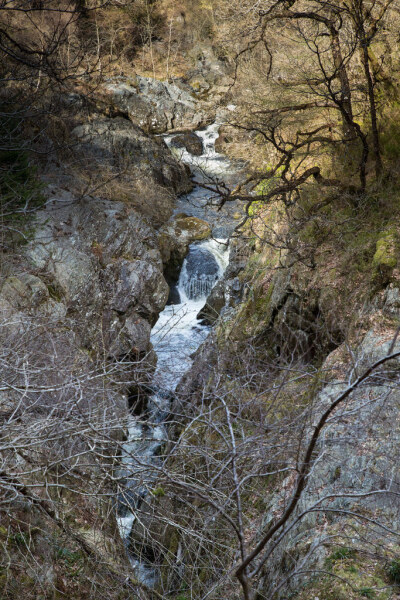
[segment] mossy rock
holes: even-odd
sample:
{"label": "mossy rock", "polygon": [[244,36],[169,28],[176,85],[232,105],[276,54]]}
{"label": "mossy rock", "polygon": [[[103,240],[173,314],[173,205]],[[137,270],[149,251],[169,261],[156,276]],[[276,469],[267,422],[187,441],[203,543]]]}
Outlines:
{"label": "mossy rock", "polygon": [[211,236],[211,228],[209,224],[205,221],[199,218],[192,216],[177,216],[175,223],[175,229],[187,232],[190,241],[198,241],[206,239]]}
{"label": "mossy rock", "polygon": [[392,226],[381,232],[376,242],[375,252],[372,261],[372,279],[371,283],[379,288],[386,287],[391,281],[400,264],[400,239],[396,228]]}

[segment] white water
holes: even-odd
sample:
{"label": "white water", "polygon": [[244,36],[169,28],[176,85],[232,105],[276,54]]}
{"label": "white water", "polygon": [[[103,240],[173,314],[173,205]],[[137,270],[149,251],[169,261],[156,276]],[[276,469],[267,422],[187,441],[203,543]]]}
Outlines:
{"label": "white water", "polygon": [[[224,155],[215,151],[215,143],[219,135],[220,123],[215,123],[202,130],[195,132],[202,141],[203,145],[203,155],[196,157],[192,155],[184,149],[172,147],[171,142],[174,136],[168,136],[164,138],[174,154],[183,162],[189,165],[196,181],[201,184],[214,185],[214,178],[233,184],[237,182],[239,171],[241,167],[240,163],[234,164]],[[176,206],[176,214],[184,212],[191,216],[195,216],[207,220],[212,226],[214,238],[228,238],[232,232],[238,221],[233,217],[235,213],[242,213],[243,209],[239,201],[227,203],[221,210],[218,205],[220,200],[213,193],[199,185],[188,195],[179,199]]]}
{"label": "white water", "polygon": [[[207,289],[208,293],[197,294],[195,298],[188,298],[187,289],[193,281],[191,274],[187,272],[187,258],[183,264],[178,285],[178,289],[181,300],[180,304],[167,306],[161,314],[153,330],[151,339],[158,357],[158,362],[154,380],[157,386],[173,391],[184,374],[190,367],[192,361],[190,357],[205,339],[209,332],[209,327],[202,326],[197,319],[197,315],[205,303],[208,294],[211,290],[205,284],[203,290]],[[218,275],[213,284],[223,275],[229,260],[229,251],[226,240],[208,240],[199,245],[213,256],[218,266]],[[207,282],[207,276],[204,276],[203,284]]]}
{"label": "white water", "polygon": [[166,142],[170,147],[173,153],[183,162],[191,166],[192,169],[197,177],[201,174],[207,179],[216,175],[226,175],[232,168],[231,161],[224,155],[215,151],[215,143],[219,135],[220,123],[215,123],[202,130],[194,132],[202,140],[203,146],[203,154],[200,156],[193,156],[188,151],[183,148],[175,148],[170,145],[175,136],[164,136]]}
{"label": "white water", "polygon": [[[197,317],[215,283],[223,274],[229,262],[229,251],[226,238],[207,240],[199,244],[191,246],[189,254],[183,264],[178,284],[180,303],[165,307],[152,331],[151,339],[158,358],[157,366],[153,379],[154,394],[148,399],[147,414],[141,417],[131,416],[129,423],[128,440],[123,446],[119,476],[125,479],[125,490],[118,509],[118,522],[121,535],[125,541],[137,578],[148,586],[154,586],[157,579],[156,568],[142,558],[133,556],[129,548],[129,537],[136,519],[136,511],[145,495],[153,489],[157,470],[162,464],[160,453],[167,438],[167,431],[163,422],[169,414],[171,394],[192,363],[191,357],[208,335],[210,328],[200,324]],[[203,141],[204,151],[202,157],[195,157],[183,150],[180,158],[190,165],[203,180],[210,175],[221,174],[232,168],[227,158],[215,152],[215,141],[218,136],[219,125],[214,124],[203,131],[195,132]],[[215,217],[207,211],[208,193],[196,186],[193,192],[180,201],[180,212],[183,207],[187,214],[195,214],[206,220],[210,215],[215,226]],[[232,228],[226,217],[222,216],[222,225],[213,228],[224,232]],[[171,141],[172,136],[168,136],[167,141]]]}

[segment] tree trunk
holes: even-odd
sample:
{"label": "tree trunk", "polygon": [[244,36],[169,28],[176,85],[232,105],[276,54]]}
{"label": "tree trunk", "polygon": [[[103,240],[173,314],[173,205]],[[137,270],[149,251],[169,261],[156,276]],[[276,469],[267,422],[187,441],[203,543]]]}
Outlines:
{"label": "tree trunk", "polygon": [[342,125],[344,138],[347,139],[354,137],[354,131],[351,125],[353,121],[353,117],[350,85],[346,69],[342,55],[338,31],[332,26],[330,31],[331,39],[331,45],[334,64],[340,82],[341,90],[341,104],[348,117],[342,120]]}
{"label": "tree trunk", "polygon": [[363,24],[361,22],[360,27],[361,57],[367,84],[371,124],[373,143],[373,148],[375,163],[375,171],[377,179],[382,173],[382,163],[377,119],[377,115],[375,98],[373,82],[369,64],[368,41],[367,41]]}

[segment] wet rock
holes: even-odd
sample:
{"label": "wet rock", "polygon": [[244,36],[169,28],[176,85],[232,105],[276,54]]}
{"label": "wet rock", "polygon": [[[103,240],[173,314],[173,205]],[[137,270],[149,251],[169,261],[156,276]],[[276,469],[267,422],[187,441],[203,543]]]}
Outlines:
{"label": "wet rock", "polygon": [[164,266],[164,272],[168,280],[172,282],[177,281],[182,264],[188,252],[191,243],[209,238],[211,235],[211,226],[205,221],[196,217],[188,216],[183,213],[176,216],[174,220],[161,228],[159,236],[159,246]]}
{"label": "wet rock", "polygon": [[200,246],[193,246],[189,251],[186,261],[186,268],[188,277],[199,277],[202,275],[216,276],[219,272],[219,266],[213,254],[208,250]]}
{"label": "wet rock", "polygon": [[169,297],[168,295],[167,305],[177,305],[181,303],[180,293],[176,284],[171,284],[170,286]]}
{"label": "wet rock", "polygon": [[195,156],[201,156],[203,153],[203,144],[201,138],[193,132],[183,134],[172,137],[171,144],[173,147],[186,149],[189,153]]}
{"label": "wet rock", "polygon": [[220,268],[213,254],[205,248],[198,246],[191,246],[185,262],[182,274],[183,284],[186,294],[189,299],[196,299],[209,294],[217,281],[220,273]]}
{"label": "wet rock", "polygon": [[214,324],[221,313],[227,314],[226,311],[236,306],[242,299],[243,286],[238,276],[245,266],[249,255],[249,249],[242,240],[232,240],[230,246],[230,261],[223,278],[217,282],[207,299],[206,303],[198,314],[198,318],[203,320],[204,324]]}
{"label": "wet rock", "polygon": [[198,314],[197,318],[203,321],[204,324],[213,324],[218,318],[226,302],[225,293],[225,281],[218,281],[212,290],[208,297],[205,305]]}

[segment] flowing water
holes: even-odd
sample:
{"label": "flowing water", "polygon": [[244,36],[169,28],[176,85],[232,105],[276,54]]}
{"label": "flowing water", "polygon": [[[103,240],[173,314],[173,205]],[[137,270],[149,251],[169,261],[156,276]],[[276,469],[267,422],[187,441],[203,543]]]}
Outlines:
{"label": "flowing water", "polygon": [[[121,495],[118,510],[118,521],[121,534],[127,546],[130,559],[139,580],[149,586],[154,586],[157,579],[157,570],[147,558],[136,556],[130,545],[130,534],[136,518],[136,513],[144,497],[152,487],[157,467],[162,465],[160,454],[167,439],[166,420],[170,410],[171,397],[179,381],[191,365],[191,357],[208,335],[210,328],[201,324],[196,317],[215,284],[222,276],[229,262],[229,250],[227,240],[236,223],[232,215],[236,207],[230,206],[221,212],[209,205],[210,192],[196,185],[191,193],[179,199],[176,213],[183,212],[209,221],[213,230],[213,238],[191,246],[182,267],[178,284],[179,303],[166,306],[153,329],[151,338],[158,360],[152,383],[153,392],[149,397],[145,414],[129,417],[128,440],[123,446],[121,465],[119,476],[125,479],[125,489]],[[232,173],[232,165],[228,159],[215,151],[215,141],[218,136],[219,125],[214,124],[203,131],[196,132],[203,142],[203,156],[195,157],[186,151],[180,151],[181,160],[190,165],[196,181],[207,182],[213,176],[228,175]],[[167,136],[165,141],[170,144],[174,136]]]}

